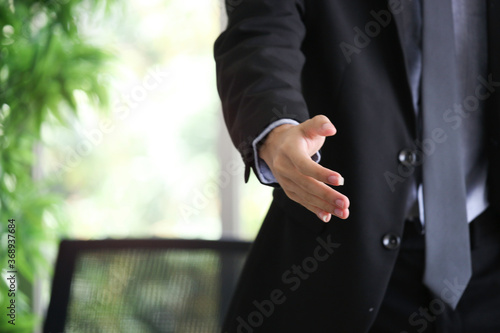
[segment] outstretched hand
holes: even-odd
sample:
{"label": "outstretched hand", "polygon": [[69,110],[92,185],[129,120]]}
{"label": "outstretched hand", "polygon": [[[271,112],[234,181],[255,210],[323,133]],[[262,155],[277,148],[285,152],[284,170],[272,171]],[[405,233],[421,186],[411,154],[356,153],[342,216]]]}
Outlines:
{"label": "outstretched hand", "polygon": [[324,144],[326,137],[335,135],[336,129],[326,116],[319,115],[298,125],[287,124],[279,126],[271,131],[259,150],[259,156],[266,162],[274,176],[289,198],[295,201],[314,213],[324,222],[329,222],[333,215],[345,220],[349,215],[349,199],[326,184],[338,186],[343,185],[344,180],[340,174],[324,167],[315,162],[311,158]]}

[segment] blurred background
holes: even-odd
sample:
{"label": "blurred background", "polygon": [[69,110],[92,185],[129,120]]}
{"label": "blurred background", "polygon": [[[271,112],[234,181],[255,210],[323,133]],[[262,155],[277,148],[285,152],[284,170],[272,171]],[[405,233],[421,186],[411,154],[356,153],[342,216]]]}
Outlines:
{"label": "blurred background", "polygon": [[[129,0],[125,1],[71,0],[27,1],[3,0],[0,11],[0,189],[1,233],[0,264],[2,279],[0,286],[0,304],[7,304],[7,219],[16,219],[16,263],[19,270],[16,332],[38,331],[48,300],[53,263],[60,239],[149,238],[254,239],[271,199],[271,189],[260,185],[253,175],[248,185],[243,183],[243,164],[226,133],[222,119],[215,81],[215,66],[212,51],[214,41],[225,25],[224,5],[221,0]],[[0,332],[9,332],[12,328],[1,320]],[[230,0],[227,6],[237,6],[241,0]]]}

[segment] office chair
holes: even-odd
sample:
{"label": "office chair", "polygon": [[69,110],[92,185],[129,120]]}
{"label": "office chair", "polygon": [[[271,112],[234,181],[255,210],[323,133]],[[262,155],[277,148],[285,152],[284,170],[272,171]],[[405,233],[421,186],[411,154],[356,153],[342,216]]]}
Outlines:
{"label": "office chair", "polygon": [[61,242],[54,275],[50,302],[43,331],[48,333],[93,332],[116,333],[167,332],[220,332],[220,327],[238,277],[250,246],[249,242],[235,241],[182,240],[158,239],[138,239],[82,241],[66,240]]}

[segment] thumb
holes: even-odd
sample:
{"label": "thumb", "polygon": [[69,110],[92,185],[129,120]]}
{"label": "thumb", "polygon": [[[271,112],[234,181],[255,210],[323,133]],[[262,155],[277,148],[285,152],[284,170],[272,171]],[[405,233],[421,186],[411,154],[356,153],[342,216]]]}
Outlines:
{"label": "thumb", "polygon": [[304,135],[310,139],[312,139],[316,136],[332,136],[336,134],[337,130],[331,122],[326,116],[322,115],[318,115],[303,123],[302,132],[303,130]]}

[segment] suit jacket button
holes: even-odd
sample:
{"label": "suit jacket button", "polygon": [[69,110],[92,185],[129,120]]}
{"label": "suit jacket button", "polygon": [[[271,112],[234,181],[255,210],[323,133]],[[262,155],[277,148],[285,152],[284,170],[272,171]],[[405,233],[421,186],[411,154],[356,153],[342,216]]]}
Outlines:
{"label": "suit jacket button", "polygon": [[407,167],[414,166],[418,165],[418,154],[416,150],[410,149],[404,149],[402,150],[401,150],[398,156],[398,159],[401,164]]}
{"label": "suit jacket button", "polygon": [[383,236],[382,241],[383,246],[387,249],[390,250],[394,250],[398,249],[401,243],[401,239],[400,236],[394,233],[387,233],[387,234]]}

